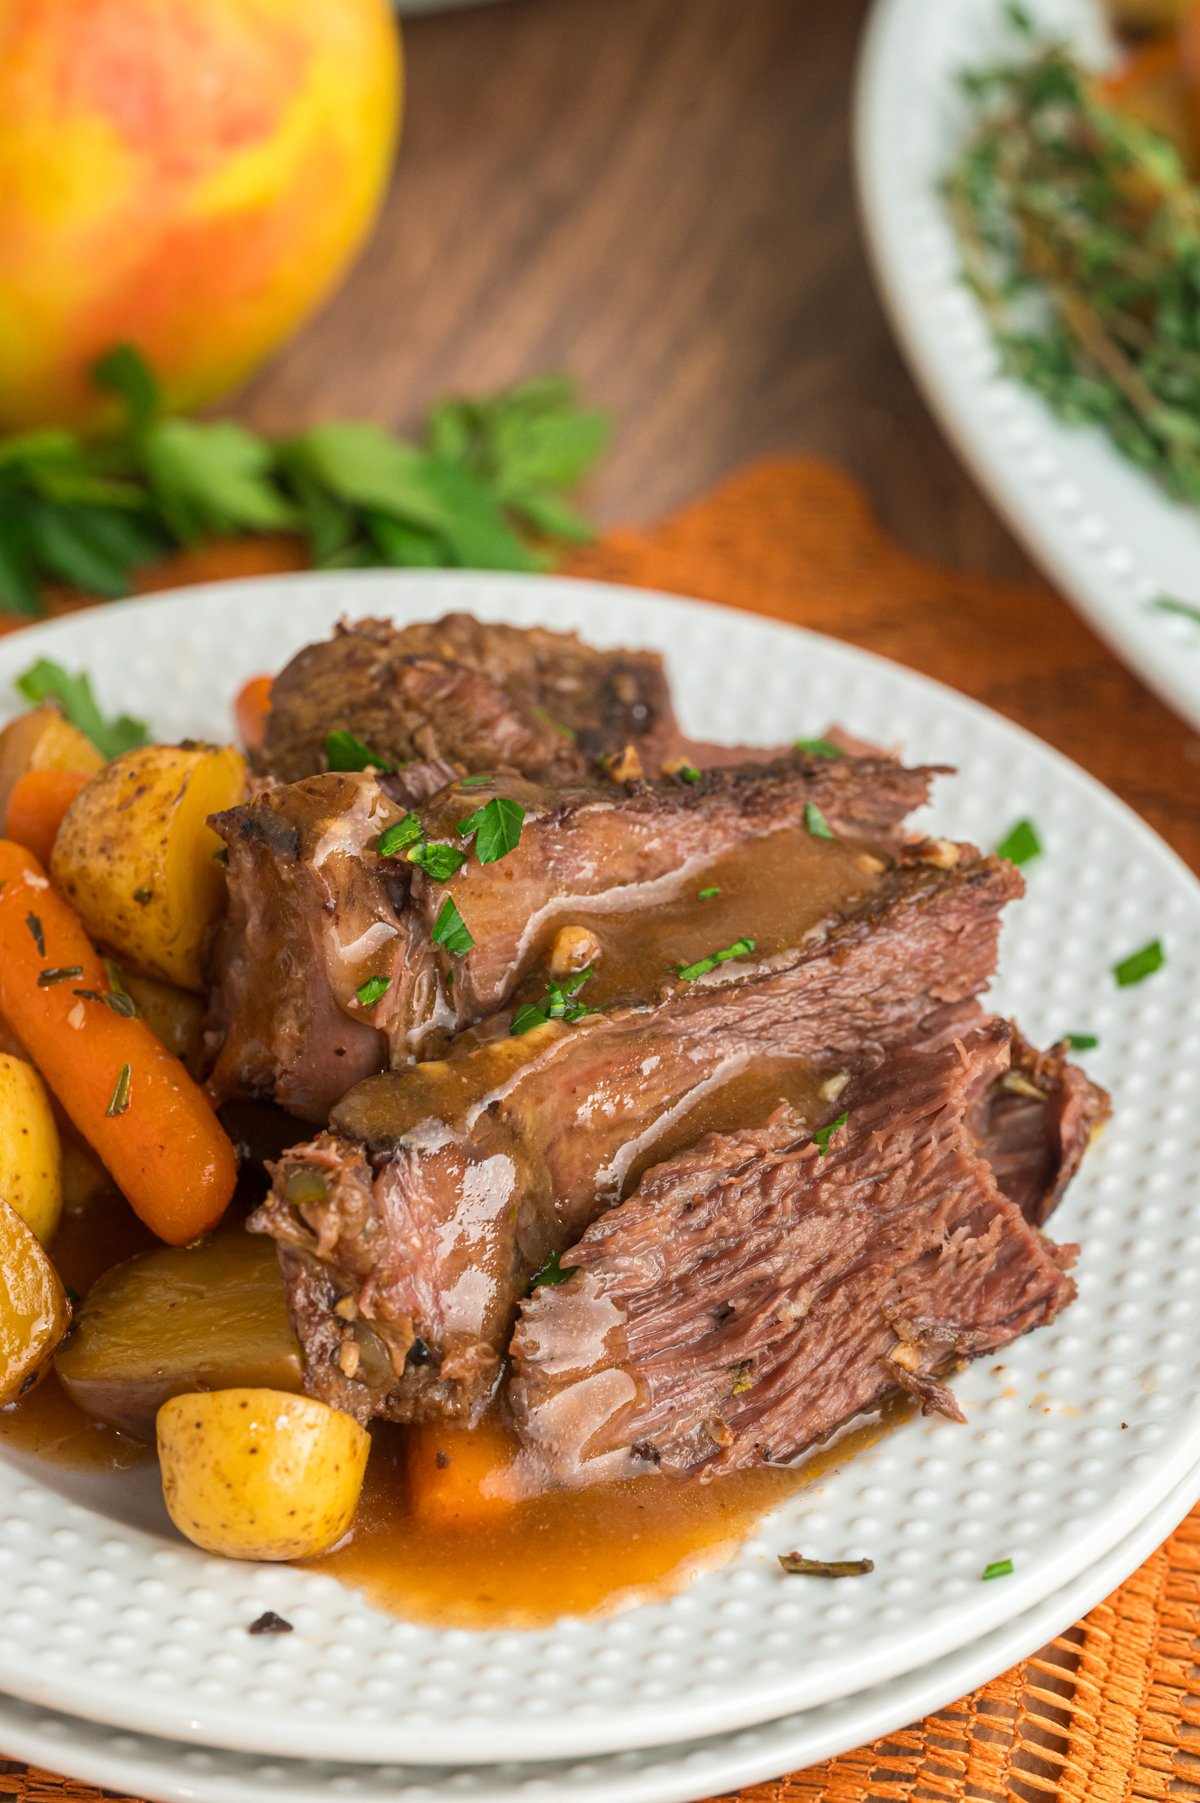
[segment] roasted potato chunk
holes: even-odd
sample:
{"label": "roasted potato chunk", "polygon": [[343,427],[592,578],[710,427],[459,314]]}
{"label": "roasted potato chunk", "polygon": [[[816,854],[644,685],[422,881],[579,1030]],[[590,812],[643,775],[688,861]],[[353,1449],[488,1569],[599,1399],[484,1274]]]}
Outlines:
{"label": "roasted potato chunk", "polygon": [[54,1267],[37,1238],[14,1208],[0,1199],[0,1406],[13,1401],[36,1383],[48,1368],[55,1349],[68,1328],[71,1312],[66,1293]]}
{"label": "roasted potato chunk", "polygon": [[59,1221],[63,1205],[62,1154],[59,1134],[47,1090],[34,1067],[22,1058],[0,1053],[0,1197],[4,1198],[43,1244],[48,1243]]}
{"label": "roasted potato chunk", "polygon": [[103,756],[78,728],[66,720],[55,706],[38,706],[19,716],[0,731],[0,825],[6,819],[11,791],[17,780],[31,770],[45,769],[89,774],[102,769]]}
{"label": "roasted potato chunk", "polygon": [[207,823],[208,815],[242,801],[246,766],[234,748],[152,746],[128,752],[111,763],[85,788],[67,813],[55,843],[50,874],[75,907],[91,936],[147,973],[189,990],[201,990],[203,951],[224,896],[224,872],[214,859],[222,844]]}
{"label": "roasted potato chunk", "polygon": [[302,1354],[291,1326],[274,1244],[240,1231],[222,1234],[196,1247],[157,1249],[118,1266],[99,1279],[78,1309],[74,1332],[58,1354],[55,1368],[66,1391],[87,1414],[136,1438],[153,1440],[156,1414],[166,1400],[181,1393],[248,1386],[286,1392],[302,1390]]}
{"label": "roasted potato chunk", "polygon": [[176,1397],[162,1406],[157,1419],[157,1438],[164,1497],[170,1517],[182,1534],[206,1551],[231,1558],[280,1561],[315,1557],[333,1547],[353,1524],[371,1443],[368,1434],[352,1417],[310,1397],[284,1394],[268,1389],[243,1388]]}

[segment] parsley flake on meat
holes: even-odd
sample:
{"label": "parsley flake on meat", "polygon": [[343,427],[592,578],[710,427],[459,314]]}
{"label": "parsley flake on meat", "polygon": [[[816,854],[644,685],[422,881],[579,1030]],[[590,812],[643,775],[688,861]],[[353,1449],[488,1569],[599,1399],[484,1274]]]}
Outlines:
{"label": "parsley flake on meat", "polygon": [[407,852],[408,861],[417,865],[436,881],[444,881],[455,874],[466,861],[466,854],[446,842],[420,842]]}
{"label": "parsley flake on meat", "polygon": [[814,1132],[811,1138],[818,1149],[818,1155],[823,1157],[827,1153],[831,1139],[848,1122],[848,1111],[843,1113],[832,1122]]}
{"label": "parsley flake on meat", "polygon": [[376,975],[367,979],[356,991],[357,1000],[364,1008],[373,1009],[390,988],[391,980],[386,977]]}
{"label": "parsley flake on meat", "polygon": [[834,839],[835,835],[822,812],[814,802],[810,800],[805,803],[805,823],[808,831],[813,837],[830,840]]}
{"label": "parsley flake on meat", "polygon": [[690,964],[678,966],[678,977],[683,981],[694,981],[710,972],[722,963],[748,955],[754,951],[757,941],[750,937],[742,937],[723,949],[708,955]]}
{"label": "parsley flake on meat", "polygon": [[541,1268],[530,1280],[527,1293],[532,1294],[535,1289],[541,1286],[556,1286],[564,1283],[577,1273],[578,1267],[566,1267],[561,1264],[560,1255],[557,1251],[552,1253]]}
{"label": "parsley flake on meat", "polygon": [[462,957],[473,948],[475,942],[452,898],[447,896],[438,915],[431,935],[434,943],[442,945],[452,956]]}
{"label": "parsley flake on meat", "polygon": [[379,856],[390,857],[419,841],[422,837],[422,826],[416,813],[408,812],[402,818],[386,829],[379,839],[376,849]]}
{"label": "parsley flake on meat", "polygon": [[329,770],[339,772],[360,772],[370,767],[386,772],[394,767],[376,754],[351,732],[339,729],[329,733],[326,738],[326,756]]}
{"label": "parsley flake on meat", "polygon": [[840,748],[827,738],[819,736],[812,738],[801,738],[793,741],[793,749],[807,755],[827,759],[841,758],[846,755]]}
{"label": "parsley flake on meat", "polygon": [[515,849],[520,840],[525,811],[522,805],[508,798],[496,796],[492,798],[468,818],[458,823],[458,832],[464,837],[474,837],[476,854],[481,865],[496,862]]}
{"label": "parsley flake on meat", "polygon": [[566,979],[549,981],[544,999],[538,1002],[524,1004],[515,1012],[510,1029],[510,1035],[520,1036],[551,1019],[561,1019],[571,1024],[596,1011],[578,1000],[578,992],[593,974],[590,966]]}
{"label": "parsley flake on meat", "polygon": [[721,893],[719,885],[713,885],[703,889],[698,892],[698,900],[705,901],[714,898]]}

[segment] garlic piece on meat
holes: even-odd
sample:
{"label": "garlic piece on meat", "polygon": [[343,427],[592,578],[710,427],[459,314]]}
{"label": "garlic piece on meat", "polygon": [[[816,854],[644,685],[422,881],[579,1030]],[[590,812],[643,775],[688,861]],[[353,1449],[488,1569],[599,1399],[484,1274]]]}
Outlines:
{"label": "garlic piece on meat", "polygon": [[1019,1071],[1010,1070],[1000,1078],[1000,1087],[1011,1093],[1041,1102],[1046,1100],[1045,1093]]}
{"label": "garlic piece on meat", "polygon": [[856,862],[860,870],[868,875],[879,874],[887,868],[885,861],[872,854],[864,852],[857,855]]}
{"label": "garlic piece on meat", "polygon": [[341,1343],[338,1353],[338,1364],[344,1376],[349,1379],[354,1378],[358,1371],[361,1361],[361,1354],[357,1343],[351,1338],[347,1338]]}
{"label": "garlic piece on meat", "polygon": [[919,1351],[916,1345],[907,1342],[897,1345],[888,1355],[888,1362],[901,1369],[910,1372],[916,1372],[920,1367],[921,1360]]}
{"label": "garlic piece on meat", "polygon": [[592,932],[585,927],[574,925],[561,928],[555,937],[550,959],[551,975],[557,978],[573,974],[597,963],[601,952],[600,942]]}
{"label": "garlic piece on meat", "polygon": [[954,841],[943,839],[925,841],[920,850],[921,861],[937,868],[949,870],[955,868],[959,862],[960,848]]}
{"label": "garlic piece on meat", "polygon": [[826,1079],[820,1086],[818,1093],[821,1100],[828,1102],[836,1101],[846,1087],[850,1079],[850,1072],[842,1071]]}

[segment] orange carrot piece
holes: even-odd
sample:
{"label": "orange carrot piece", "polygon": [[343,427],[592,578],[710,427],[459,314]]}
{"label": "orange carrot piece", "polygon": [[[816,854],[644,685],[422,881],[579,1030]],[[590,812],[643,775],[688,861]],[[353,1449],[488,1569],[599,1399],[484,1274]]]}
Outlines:
{"label": "orange carrot piece", "polygon": [[7,837],[30,850],[42,864],[48,864],[58,832],[66,813],[74,800],[91,779],[93,774],[44,768],[30,770],[17,779],[10,794],[5,831]]}
{"label": "orange carrot piece", "polygon": [[256,750],[263,742],[271,704],[272,678],[264,675],[250,678],[238,692],[234,704],[234,715],[240,739],[247,750]]}
{"label": "orange carrot piece", "polygon": [[99,998],[111,992],[106,968],[70,907],[54,889],[34,856],[12,841],[0,840],[0,1010],[78,1131],[96,1153],[143,1222],[172,1245],[190,1243],[217,1223],[232,1198],[237,1172],[236,1154],[206,1095],[142,1021],[111,1010],[103,1000],[80,995],[81,989]]}
{"label": "orange carrot piece", "polygon": [[518,1498],[506,1474],[514,1455],[511,1439],[499,1428],[487,1423],[475,1429],[439,1426],[431,1422],[409,1430],[406,1448],[406,1471],[409,1506],[416,1520],[431,1527],[468,1527],[490,1521],[507,1512]]}

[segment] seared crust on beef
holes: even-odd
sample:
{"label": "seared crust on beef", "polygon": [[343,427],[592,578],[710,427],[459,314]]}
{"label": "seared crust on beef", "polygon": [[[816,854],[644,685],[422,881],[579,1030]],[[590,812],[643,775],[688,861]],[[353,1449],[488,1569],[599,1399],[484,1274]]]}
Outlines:
{"label": "seared crust on beef", "polygon": [[1010,1068],[1011,1030],[993,1019],[968,1034],[896,1050],[838,1099],[848,1116],[822,1150],[786,1108],[763,1129],[710,1137],[648,1172],[632,1197],[596,1220],[561,1260],[575,1275],[524,1300],[512,1346],[515,1374],[508,1390],[521,1433],[555,1481],[573,1483],[630,1474],[648,1464],[708,1475],[765,1461],[788,1462],[900,1388],[919,1394],[926,1406],[963,1419],[952,1395],[935,1377],[951,1359],[988,1353],[1055,1316],[1075,1293],[1064,1271],[1076,1249],[1051,1247],[1002,1193],[971,1126],[977,1100]]}
{"label": "seared crust on beef", "polygon": [[330,730],[347,729],[389,763],[445,757],[473,771],[507,767],[534,778],[563,782],[586,774],[598,755],[631,744],[668,749],[678,736],[662,660],[653,652],[597,651],[571,634],[485,623],[460,613],[435,622],[415,622],[402,627],[381,619],[339,625],[331,639],[302,650],[276,679],[259,767],[286,782],[326,770],[325,741]]}
{"label": "seared crust on beef", "polygon": [[[822,923],[791,952],[762,962],[727,963],[695,983],[675,985],[656,1003],[608,1010],[569,1028],[555,1021],[518,1039],[501,1037],[434,1064],[367,1080],[334,1110],[332,1133],[287,1154],[276,1170],[273,1194],[251,1219],[251,1230],[271,1233],[297,1257],[325,1268],[306,1277],[305,1297],[361,1320],[386,1344],[391,1371],[405,1372],[399,1390],[330,1357],[330,1330],[293,1301],[294,1320],[307,1354],[307,1384],[365,1420],[377,1414],[404,1421],[429,1408],[471,1415],[485,1404],[503,1356],[518,1299],[547,1256],[572,1244],[598,1211],[618,1200],[631,1166],[694,1100],[758,1058],[782,1058],[821,1072],[863,1071],[913,1034],[939,1004],[965,1001],[983,989],[994,968],[999,911],[1022,886],[1014,867],[991,857],[946,867],[913,854],[900,862],[866,904]],[[414,1369],[410,1350],[419,1341],[423,1362]]]}

